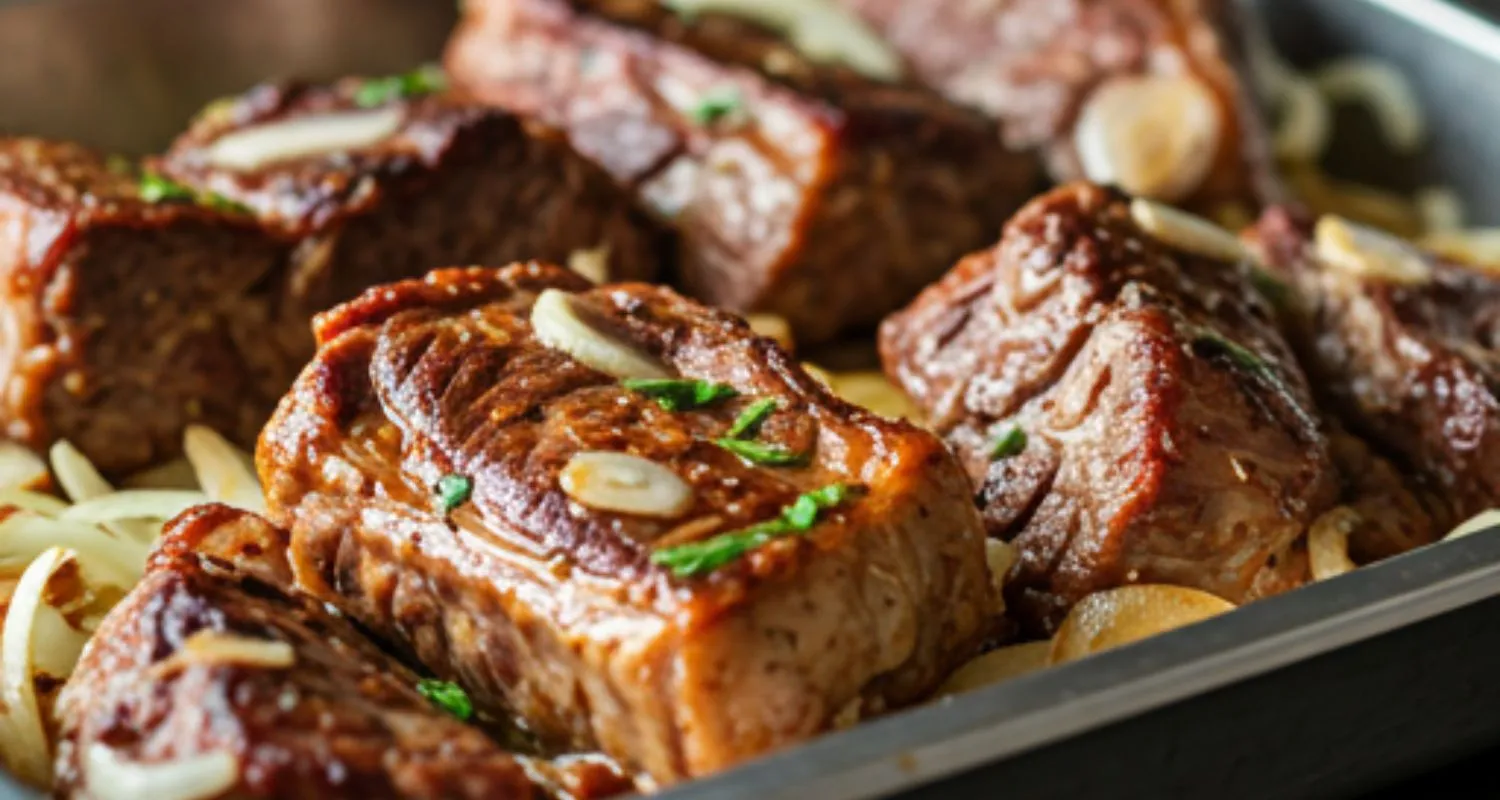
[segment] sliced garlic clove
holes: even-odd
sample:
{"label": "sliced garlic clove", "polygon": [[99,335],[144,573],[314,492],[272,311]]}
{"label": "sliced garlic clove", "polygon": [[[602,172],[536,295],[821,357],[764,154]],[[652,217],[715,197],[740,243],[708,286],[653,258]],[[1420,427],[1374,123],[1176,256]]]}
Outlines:
{"label": "sliced garlic clove", "polygon": [[1324,265],[1359,278],[1406,285],[1418,285],[1432,280],[1432,269],[1425,256],[1416,247],[1404,240],[1379,230],[1357,224],[1329,214],[1318,221],[1315,232],[1316,253]]}
{"label": "sliced garlic clove", "polygon": [[610,281],[610,263],[611,247],[607,242],[594,248],[574,250],[569,256],[567,264],[568,268],[596,284],[603,284]]}
{"label": "sliced garlic clove", "polygon": [[744,316],[753,332],[760,336],[770,338],[786,351],[791,352],[795,350],[795,341],[793,332],[790,325],[786,319],[778,315],[761,313],[754,313]]}
{"label": "sliced garlic clove", "polygon": [[977,657],[965,664],[952,674],[935,693],[936,699],[968,692],[1047,668],[1052,644],[1047,641],[1037,641],[1003,647]]}
{"label": "sliced garlic clove", "polygon": [[1166,585],[1139,584],[1122,586],[1088,595],[1075,605],[1053,638],[1049,662],[1054,665],[1065,663],[1196,623],[1233,610],[1234,605],[1216,596],[1190,588]]}
{"label": "sliced garlic clove", "polygon": [[40,489],[48,483],[49,471],[45,461],[29,449],[15,442],[0,440],[0,489]]}
{"label": "sliced garlic clove", "polygon": [[1500,509],[1491,509],[1483,512],[1462,523],[1445,536],[1443,537],[1443,541],[1453,540],[1495,528],[1500,528]]}
{"label": "sliced garlic clove", "polygon": [[1197,189],[1208,175],[1217,154],[1225,123],[1217,98],[1201,81],[1189,76],[1131,76],[1112,79],[1095,90],[1083,108],[1074,132],[1074,141],[1085,177],[1095,182],[1117,185],[1133,194],[1169,202],[1182,199]]}
{"label": "sliced garlic clove", "polygon": [[599,451],[586,451],[575,454],[560,472],[559,481],[564,493],[582,505],[598,510],[641,516],[668,519],[679,517],[693,507],[694,491],[681,477],[666,467],[650,460],[624,453]]}
{"label": "sliced garlic clove", "polygon": [[1340,506],[1318,517],[1310,527],[1308,535],[1308,548],[1310,572],[1315,581],[1326,580],[1355,570],[1357,566],[1349,556],[1349,535],[1362,520],[1358,512],[1347,506]]}
{"label": "sliced garlic clove", "polygon": [[268,164],[319,155],[360,149],[376,145],[399,131],[405,119],[405,110],[400,104],[371,110],[341,111],[301,116],[251,127],[229,133],[213,142],[205,151],[204,159],[210,165],[234,171],[254,171]]}
{"label": "sliced garlic clove", "polygon": [[717,13],[737,17],[778,32],[805,57],[818,62],[842,64],[866,76],[877,80],[892,81],[899,79],[903,71],[901,59],[866,23],[852,12],[828,0],[667,0],[666,5],[679,14]]}
{"label": "sliced garlic clove", "polygon": [[1208,220],[1157,202],[1138,198],[1131,203],[1130,213],[1133,220],[1144,232],[1166,245],[1197,255],[1223,261],[1237,262],[1251,258],[1250,250],[1233,234]]}
{"label": "sliced garlic clove", "polygon": [[561,350],[585,365],[619,378],[671,378],[671,373],[657,361],[631,345],[614,339],[596,330],[581,319],[575,311],[570,293],[555,289],[546,289],[539,295],[533,307],[530,320],[537,337],[546,346]]}
{"label": "sliced garlic clove", "polygon": [[233,754],[225,750],[217,750],[152,762],[140,762],[121,757],[106,745],[95,742],[86,753],[85,776],[89,796],[102,800],[138,800],[143,797],[158,800],[196,800],[200,798],[219,797],[234,787],[239,781],[239,762]]}

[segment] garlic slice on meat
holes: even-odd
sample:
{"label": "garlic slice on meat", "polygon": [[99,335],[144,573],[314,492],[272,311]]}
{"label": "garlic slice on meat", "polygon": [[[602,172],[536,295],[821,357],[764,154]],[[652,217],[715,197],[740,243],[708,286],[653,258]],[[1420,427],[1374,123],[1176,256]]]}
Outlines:
{"label": "garlic slice on meat", "polygon": [[49,477],[48,467],[45,461],[29,449],[17,443],[6,440],[0,440],[0,488],[37,489],[46,485]]}
{"label": "garlic slice on meat", "polygon": [[1074,141],[1085,177],[1095,182],[1117,185],[1133,194],[1169,202],[1182,199],[1198,189],[1214,164],[1225,124],[1217,98],[1202,81],[1192,77],[1140,75],[1114,78],[1097,88],[1085,103],[1074,132]]}
{"label": "garlic slice on meat", "polygon": [[547,289],[539,295],[533,307],[530,320],[537,337],[546,346],[561,350],[585,365],[619,378],[668,378],[672,375],[657,361],[631,345],[614,339],[596,330],[580,318],[573,307],[572,296],[563,290]]}
{"label": "garlic slice on meat", "polygon": [[1236,262],[1248,259],[1251,251],[1230,232],[1206,219],[1151,200],[1137,199],[1131,203],[1130,212],[1133,221],[1145,232],[1164,244],[1200,256],[1225,261]]}
{"label": "garlic slice on meat", "polygon": [[106,745],[95,742],[86,753],[85,776],[89,796],[102,800],[139,800],[146,797],[155,800],[195,800],[220,796],[235,786],[239,779],[239,761],[233,754],[222,749],[163,761],[141,762],[122,758]]}
{"label": "garlic slice on meat", "polygon": [[204,158],[208,164],[233,171],[254,171],[268,164],[305,157],[359,149],[375,145],[399,131],[405,119],[405,110],[399,104],[375,109],[342,111],[306,115],[259,125],[228,133],[215,141],[205,150]]}
{"label": "garlic slice on meat", "polygon": [[852,12],[840,7],[830,0],[666,0],[665,4],[678,14],[716,13],[738,17],[777,31],[799,52],[813,61],[842,64],[870,78],[886,81],[899,80],[903,71],[901,59],[867,24]]}
{"label": "garlic slice on meat", "polygon": [[596,284],[608,283],[610,279],[610,267],[611,245],[606,242],[594,248],[585,248],[572,251],[568,257],[567,264],[568,268]]}
{"label": "garlic slice on meat", "polygon": [[1421,251],[1403,239],[1376,229],[1354,223],[1340,217],[1329,215],[1319,219],[1315,232],[1315,247],[1317,255],[1325,265],[1359,278],[1376,280],[1394,284],[1415,285],[1430,282],[1433,270]]}
{"label": "garlic slice on meat", "polygon": [[581,504],[595,509],[639,516],[669,519],[678,517],[690,510],[694,500],[693,489],[674,472],[661,464],[626,453],[599,451],[583,451],[572,456],[560,473],[559,481],[564,493]]}
{"label": "garlic slice on meat", "polygon": [[1500,527],[1500,509],[1489,509],[1465,521],[1443,537],[1443,541],[1457,539],[1494,528]]}

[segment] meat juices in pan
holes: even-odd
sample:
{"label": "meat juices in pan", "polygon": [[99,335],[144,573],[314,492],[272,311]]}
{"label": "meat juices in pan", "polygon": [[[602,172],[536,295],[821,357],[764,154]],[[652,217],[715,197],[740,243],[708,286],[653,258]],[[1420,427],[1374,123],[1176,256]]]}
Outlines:
{"label": "meat juices in pan", "polygon": [[289,353],[266,328],[277,311],[264,287],[278,282],[288,249],[261,232],[251,217],[205,198],[149,203],[135,177],[111,169],[102,156],[78,146],[32,139],[0,139],[0,314],[0,417],[4,435],[39,450],[65,437],[108,473],[131,471],[178,454],[185,425],[203,423],[242,443],[251,442],[303,359],[300,353]]}
{"label": "meat juices in pan", "polygon": [[[603,172],[573,151],[560,136],[488,107],[445,93],[419,92],[441,87],[442,75],[419,72],[397,78],[344,80],[329,86],[267,84],[209,106],[155,166],[171,178],[251,208],[273,232],[299,242],[280,299],[300,320],[292,334],[305,362],[313,350],[306,323],[313,314],[350,299],[370,286],[420,275],[443,264],[507,263],[516,259],[544,258],[566,263],[573,254],[597,250],[605,272],[593,279],[652,279],[668,246],[662,233]],[[392,81],[411,83],[404,95]]]}
{"label": "meat juices in pan", "polygon": [[[997,606],[985,562],[983,529],[961,467],[935,436],[844,404],[737,317],[692,303],[663,287],[627,284],[595,288],[560,267],[533,265],[447,271],[377,289],[318,318],[319,351],[264,433],[256,456],[274,518],[292,523],[292,548],[300,584],[406,648],[438,675],[463,682],[483,708],[510,710],[546,741],[602,750],[664,782],[699,776],[812,736],[858,714],[918,701],[978,648]],[[619,375],[633,373],[657,383],[623,385]]]}
{"label": "meat juices in pan", "polygon": [[1433,526],[1391,530],[1373,539],[1355,540],[1366,558],[1386,556],[1427,542],[1471,516],[1500,504],[1500,311],[1500,281],[1493,272],[1437,257],[1386,234],[1327,216],[1315,224],[1283,208],[1268,211],[1251,235],[1268,264],[1297,289],[1292,315],[1293,340],[1323,401],[1349,430],[1400,467],[1433,517]]}
{"label": "meat juices in pan", "polygon": [[1336,500],[1336,477],[1303,374],[1276,326],[1272,307],[1254,289],[1237,239],[1209,224],[1092,184],[1062,186],[1032,202],[1008,224],[998,247],[971,256],[882,327],[880,346],[887,372],[911,397],[961,458],[977,483],[990,535],[1014,541],[1021,554],[1007,587],[1009,606],[1034,633],[1050,633],[1075,601],[1092,592],[1128,583],[1166,583],[1198,588],[1237,603],[1296,587],[1309,577],[1302,534]]}
{"label": "meat juices in pan", "polygon": [[68,797],[120,796],[96,789],[99,781],[140,780],[149,772],[165,784],[154,790],[140,784],[138,792],[195,790],[194,797],[357,798],[547,798],[564,791],[574,797],[599,797],[632,790],[631,784],[602,759],[578,757],[554,761],[511,754],[476,728],[464,724],[417,692],[418,676],[370,642],[351,622],[290,588],[286,533],[250,514],[218,505],[190,510],[170,524],[142,582],[111,612],[91,641],[59,701],[58,795]]}
{"label": "meat juices in pan", "polygon": [[799,341],[813,342],[874,325],[949,267],[958,257],[984,245],[1033,189],[1037,173],[1033,155],[1009,152],[998,142],[992,124],[900,79],[900,62],[879,43],[852,67],[834,57],[815,63],[774,31],[742,19],[708,12],[677,15],[658,3],[635,0],[474,0],[449,46],[445,62],[455,83],[485,100],[564,129],[574,145],[635,191],[681,232],[680,279],[689,294],[731,311],[769,311],[789,319]]}
{"label": "meat juices in pan", "polygon": [[1229,0],[832,0],[862,16],[906,58],[919,76],[955,101],[981,109],[997,119],[1011,148],[1042,150],[1053,178],[1059,182],[1084,178],[1216,216],[1249,220],[1262,206],[1282,198],[1264,120],[1258,110],[1248,66],[1246,28]]}

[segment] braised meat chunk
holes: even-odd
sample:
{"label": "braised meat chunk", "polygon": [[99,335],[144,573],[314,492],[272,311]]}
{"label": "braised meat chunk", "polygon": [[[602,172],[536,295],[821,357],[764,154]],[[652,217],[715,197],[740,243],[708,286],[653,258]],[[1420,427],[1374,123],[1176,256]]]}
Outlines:
{"label": "braised meat chunk", "polygon": [[377,289],[318,318],[319,351],[263,434],[256,457],[274,517],[290,523],[300,584],[409,650],[437,675],[462,681],[483,708],[511,710],[545,741],[601,749],[665,783],[709,772],[827,730],[837,720],[918,700],[978,646],[996,604],[985,563],[982,527],[961,467],[930,433],[847,406],[738,318],[691,303],[665,288],[631,284],[595,288],[564,269],[536,264],[448,271]]}
{"label": "braised meat chunk", "polygon": [[347,79],[329,86],[268,84],[209,106],[157,165],[164,174],[195,189],[214,192],[254,211],[271,229],[299,243],[284,286],[279,287],[283,313],[296,324],[287,333],[309,358],[313,347],[306,323],[312,314],[352,298],[369,286],[419,275],[444,264],[497,263],[536,258],[589,263],[594,279],[650,279],[666,246],[658,229],[605,173],[571,150],[561,136],[487,107],[436,90],[444,84],[441,73],[423,70],[388,79]]}
{"label": "braised meat chunk", "polygon": [[951,98],[992,114],[1001,124],[1007,143],[1018,149],[1040,148],[1055,180],[1085,179],[1119,186],[1137,194],[1219,215],[1254,214],[1262,205],[1280,198],[1264,122],[1256,107],[1246,57],[1245,29],[1233,0],[925,0],[831,0],[858,13],[907,58],[917,74]]}
{"label": "braised meat chunk", "polygon": [[1170,583],[1201,589],[1238,602],[1295,587],[1307,579],[1302,537],[1310,522],[1334,503],[1337,481],[1303,375],[1276,326],[1270,305],[1254,289],[1239,240],[1204,220],[1103,188],[1081,184],[1062,187],[1034,201],[1009,223],[997,248],[972,256],[882,328],[880,345],[885,366],[959,454],[977,482],[990,534],[1014,541],[1021,554],[1007,587],[1009,604],[1038,632],[1049,632],[1073,603],[1088,593],[1130,582]]}
{"label": "braised meat chunk", "polygon": [[749,17],[720,14],[723,4],[626,0],[478,0],[465,4],[466,14],[447,51],[447,66],[457,84],[490,102],[566,130],[573,144],[637,193],[681,232],[680,278],[690,294],[732,311],[769,311],[789,319],[800,341],[825,340],[850,329],[872,326],[945,270],[956,258],[985,244],[1031,189],[1036,171],[1031,157],[1003,149],[990,124],[901,79],[901,63],[855,17],[822,3],[778,3],[762,14],[745,2],[734,5]]}
{"label": "braised meat chunk", "polygon": [[[366,639],[351,623],[312,599],[288,590],[292,570],[286,559],[286,534],[256,517],[219,505],[190,510],[171,524],[142,581],[102,624],[59,700],[58,794],[69,798],[122,797],[121,787],[133,787],[132,796],[310,798],[525,798],[553,796],[554,788],[538,780],[558,769],[540,759],[511,755],[484,734],[422,697],[417,676]],[[615,791],[631,788],[617,778]]]}
{"label": "braised meat chunk", "polygon": [[[1500,277],[1491,271],[1436,257],[1392,236],[1331,216],[1314,223],[1282,208],[1268,211],[1252,235],[1268,264],[1297,289],[1292,338],[1323,400],[1351,431],[1407,474],[1433,516],[1436,526],[1424,536],[1405,537],[1404,547],[1425,543],[1468,517],[1500,504],[1500,313]],[[1400,538],[1378,549],[1385,555],[1404,544]]]}
{"label": "braised meat chunk", "polygon": [[251,217],[214,195],[169,195],[158,181],[142,183],[125,168],[112,171],[102,156],[77,146],[29,139],[0,139],[0,268],[6,324],[0,327],[0,418],[5,436],[39,449],[67,437],[102,468],[113,473],[134,469],[177,453],[185,424],[203,423],[248,444],[295,373],[288,354],[264,330],[273,312],[262,290],[280,279],[287,248],[261,232]]}

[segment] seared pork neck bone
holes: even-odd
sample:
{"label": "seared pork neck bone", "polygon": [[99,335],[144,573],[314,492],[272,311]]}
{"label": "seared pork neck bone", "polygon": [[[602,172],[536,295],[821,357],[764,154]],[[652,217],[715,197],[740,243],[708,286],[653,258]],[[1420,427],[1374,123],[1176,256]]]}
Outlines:
{"label": "seared pork neck bone", "polygon": [[1033,190],[1038,173],[1035,155],[1009,151],[983,115],[957,107],[903,76],[898,57],[875,44],[874,60],[809,57],[793,35],[766,25],[763,17],[717,13],[724,8],[622,0],[473,0],[450,43],[444,61],[457,86],[498,106],[565,131],[571,143],[629,188],[681,234],[679,273],[685,292],[717,307],[778,314],[789,321],[799,341],[814,342],[872,328],[966,253],[983,246]]}
{"label": "seared pork neck bone", "polygon": [[[1332,216],[1314,221],[1295,211],[1281,208],[1269,210],[1249,236],[1267,265],[1294,289],[1289,310],[1291,337],[1326,408],[1375,455],[1390,460],[1405,477],[1403,489],[1420,501],[1404,503],[1413,511],[1394,517],[1401,522],[1356,538],[1357,556],[1368,559],[1390,555],[1427,543],[1469,517],[1500,504],[1500,279],[1490,270],[1443,258],[1389,235]],[[1366,519],[1393,518],[1387,511],[1370,511]],[[1417,507],[1427,510],[1430,522],[1423,526]]]}
{"label": "seared pork neck bone", "polygon": [[844,404],[736,317],[697,305],[662,287],[628,284],[596,288],[558,267],[532,265],[446,271],[377,289],[318,318],[319,351],[266,429],[256,456],[274,518],[289,524],[299,583],[407,649],[434,672],[467,685],[481,706],[513,712],[546,741],[601,748],[664,783],[701,775],[817,734],[843,719],[916,701],[977,648],[997,605],[985,564],[983,531],[963,469],[933,435]]}
{"label": "seared pork neck bone", "polygon": [[1009,147],[1041,151],[1055,181],[1087,180],[1118,185],[1134,193],[1192,208],[1221,220],[1245,225],[1261,207],[1286,196],[1276,171],[1266,122],[1260,110],[1251,66],[1254,26],[1232,0],[833,0],[858,15],[906,58],[914,73],[954,101],[980,109],[997,119]]}
{"label": "seared pork neck bone", "polygon": [[1299,586],[1309,577],[1302,534],[1335,501],[1337,476],[1302,372],[1278,329],[1271,305],[1256,289],[1248,255],[1234,236],[1196,217],[1094,185],[1075,183],[1035,199],[1009,223],[997,247],[971,256],[882,328],[881,349],[887,372],[925,413],[931,426],[945,437],[982,488],[979,497],[991,535],[1015,542],[1021,554],[1006,586],[1010,607],[1034,633],[1049,633],[1084,594],[1128,583],[1171,583],[1202,589],[1238,603]]}
{"label": "seared pork neck bone", "polygon": [[59,702],[58,796],[73,798],[147,797],[415,799],[601,797],[635,788],[608,761],[598,757],[541,758],[514,753],[458,718],[469,710],[451,700],[446,710],[418,693],[419,675],[386,653],[349,620],[292,588],[286,533],[254,515],[220,505],[191,509],[169,524],[141,582],[112,610],[89,643]]}

